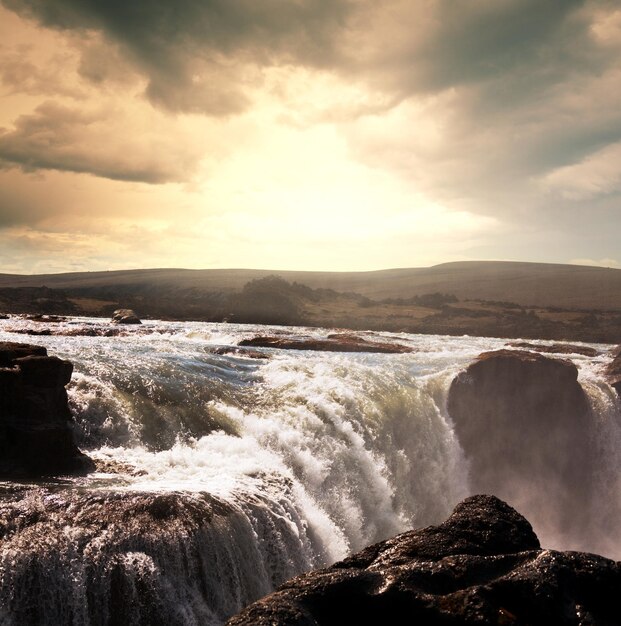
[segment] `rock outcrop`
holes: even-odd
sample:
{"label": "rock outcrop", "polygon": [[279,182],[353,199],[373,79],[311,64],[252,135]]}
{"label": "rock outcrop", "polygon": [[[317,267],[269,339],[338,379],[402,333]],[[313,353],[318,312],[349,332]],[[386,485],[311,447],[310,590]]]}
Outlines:
{"label": "rock outcrop", "polygon": [[606,372],[609,381],[612,387],[616,390],[618,395],[621,396],[621,346],[618,346],[613,352],[613,360],[608,366]]}
{"label": "rock outcrop", "polygon": [[93,466],[90,460],[78,450],[74,441],[65,385],[69,383],[73,368],[71,362],[48,356],[45,347],[16,343],[0,343],[0,477],[27,476],[31,477],[89,471]]}
{"label": "rock outcrop", "polygon": [[426,626],[505,625],[607,626],[620,623],[621,612],[617,597],[621,582],[621,564],[593,554],[542,550],[529,522],[507,504],[492,496],[473,496],[460,503],[449,518],[442,524],[408,532],[370,547],[329,568],[295,578],[281,586],[276,592],[253,604],[227,622],[228,626],[333,626],[345,624],[422,624]]}
{"label": "rock outcrop", "polygon": [[141,324],[141,321],[132,309],[118,309],[113,312],[112,323],[131,325],[129,324]]}
{"label": "rock outcrop", "polygon": [[356,335],[336,333],[330,335],[325,339],[316,338],[302,339],[297,339],[281,337],[269,337],[261,336],[240,341],[238,345],[244,347],[260,347],[284,349],[341,352],[389,353],[411,353],[413,349],[405,345],[382,342],[370,341]]}
{"label": "rock outcrop", "polygon": [[583,535],[588,523],[589,499],[592,486],[592,462],[595,455],[591,438],[593,431],[593,418],[587,397],[577,379],[577,367],[569,361],[547,357],[536,353],[510,350],[482,353],[478,359],[454,379],[449,390],[448,411],[455,424],[455,430],[470,465],[470,485],[473,490],[493,493],[514,503],[551,536],[569,539]]}

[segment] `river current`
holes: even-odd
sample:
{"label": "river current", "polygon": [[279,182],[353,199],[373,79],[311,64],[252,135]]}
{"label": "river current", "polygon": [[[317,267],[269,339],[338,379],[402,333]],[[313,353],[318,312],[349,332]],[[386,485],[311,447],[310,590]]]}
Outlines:
{"label": "river current", "polygon": [[[68,391],[79,447],[98,462],[98,471],[86,477],[36,483],[0,483],[2,507],[39,517],[23,531],[0,542],[0,624],[59,623],[84,624],[131,623],[217,624],[295,574],[330,564],[363,547],[403,531],[443,521],[458,501],[470,494],[467,464],[446,410],[448,388],[453,378],[482,352],[506,346],[504,339],[357,332],[362,337],[407,345],[415,350],[405,354],[367,354],[258,349],[266,358],[221,351],[253,336],[326,337],[329,330],[245,325],[149,321],[119,337],[57,336],[19,336],[13,330],[41,327],[36,322],[12,319],[0,322],[0,341],[22,341],[46,346],[49,353],[71,361],[75,370]],[[610,359],[607,346],[599,346],[599,356],[563,355],[579,367],[579,379],[597,416],[599,449],[610,515],[621,510],[619,402],[601,374]],[[534,527],[546,547],[593,549],[621,558],[621,538],[614,535],[562,545],[543,528]],[[54,328],[108,327],[108,320],[73,318]]]}

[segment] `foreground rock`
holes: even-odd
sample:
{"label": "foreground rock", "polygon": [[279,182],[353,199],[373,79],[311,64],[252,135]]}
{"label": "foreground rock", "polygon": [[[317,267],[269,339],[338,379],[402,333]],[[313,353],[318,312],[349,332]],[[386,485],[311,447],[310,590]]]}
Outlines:
{"label": "foreground rock", "polygon": [[112,319],[112,323],[132,325],[137,324],[141,324],[141,321],[132,309],[119,309],[114,311]]}
{"label": "foreground rock", "polygon": [[48,356],[45,347],[6,342],[0,344],[0,477],[48,475],[89,471],[93,466],[90,460],[78,450],[74,441],[65,385],[69,383],[73,368],[70,362]]}
{"label": "foreground rock", "polygon": [[449,390],[448,411],[455,424],[456,434],[470,464],[470,485],[475,490],[493,493],[514,503],[529,515],[533,522],[549,536],[570,540],[584,535],[584,529],[589,526],[588,504],[592,488],[592,463],[596,455],[590,438],[595,429],[588,399],[577,379],[577,367],[571,362],[525,351],[502,350],[480,354],[478,359],[454,379]]}
{"label": "foreground rock", "polygon": [[375,545],[329,568],[295,578],[281,586],[279,590],[247,608],[228,622],[228,626],[332,626],[347,624],[499,625],[605,626],[619,623],[620,610],[617,597],[621,582],[621,564],[592,554],[542,550],[529,522],[507,504],[492,496],[473,496],[460,503],[449,518],[438,526],[411,531]]}
{"label": "foreground rock", "polygon": [[398,344],[370,341],[355,335],[347,334],[330,334],[327,339],[295,339],[279,337],[270,337],[262,336],[240,341],[238,346],[302,350],[337,352],[393,353],[409,353],[413,351],[410,347]]}

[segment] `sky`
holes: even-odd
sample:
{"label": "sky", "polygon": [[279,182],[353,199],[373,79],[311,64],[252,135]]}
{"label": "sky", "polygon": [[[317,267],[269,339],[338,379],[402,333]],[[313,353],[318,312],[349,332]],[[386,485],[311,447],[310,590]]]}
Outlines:
{"label": "sky", "polygon": [[243,268],[346,271],[425,266],[462,260],[507,260],[621,266],[621,5],[618,1],[530,0],[145,0],[0,0],[0,272],[31,273],[160,267]]}

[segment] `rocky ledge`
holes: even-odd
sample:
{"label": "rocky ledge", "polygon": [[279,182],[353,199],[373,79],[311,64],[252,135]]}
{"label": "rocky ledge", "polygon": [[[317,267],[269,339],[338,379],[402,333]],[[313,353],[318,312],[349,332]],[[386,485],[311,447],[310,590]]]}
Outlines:
{"label": "rocky ledge", "polygon": [[329,334],[326,339],[315,338],[301,339],[260,336],[240,341],[238,345],[244,347],[255,347],[302,350],[337,352],[393,353],[411,353],[413,349],[405,345],[374,341],[370,341],[356,335],[341,333]]}
{"label": "rocky ledge", "polygon": [[69,409],[65,385],[69,383],[74,368],[71,363],[49,355],[44,347],[18,343],[2,342],[0,346],[0,477],[35,477],[47,475],[86,472],[93,468],[92,462],[75,445],[71,425],[72,417]]}
{"label": "rocky ledge", "polygon": [[345,624],[398,624],[453,625],[605,626],[619,623],[618,591],[621,586],[621,564],[593,554],[543,550],[529,522],[510,506],[493,496],[478,495],[465,499],[442,524],[408,532],[372,546],[329,568],[295,578],[281,586],[276,592],[253,604],[227,622],[229,626],[333,626]]}

